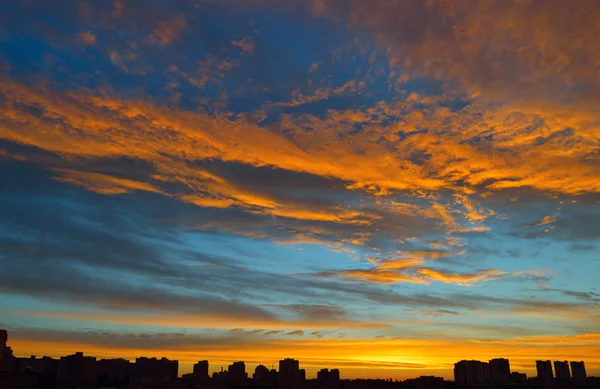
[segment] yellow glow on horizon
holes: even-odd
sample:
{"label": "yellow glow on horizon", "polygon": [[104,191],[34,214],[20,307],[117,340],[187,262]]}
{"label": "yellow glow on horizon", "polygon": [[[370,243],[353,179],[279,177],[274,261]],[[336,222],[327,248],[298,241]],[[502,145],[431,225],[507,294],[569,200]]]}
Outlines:
{"label": "yellow glow on horizon", "polygon": [[537,359],[567,360],[585,360],[589,375],[600,371],[600,355],[594,352],[600,344],[600,334],[591,334],[586,336],[564,337],[522,338],[504,342],[475,342],[463,339],[441,340],[416,339],[374,340],[351,339],[287,340],[276,339],[257,342],[244,342],[232,344],[198,345],[193,344],[170,348],[151,349],[143,348],[114,347],[94,344],[29,340],[16,337],[10,339],[10,344],[17,355],[45,355],[56,357],[82,351],[86,354],[103,358],[120,357],[131,360],[141,356],[166,357],[180,361],[180,374],[190,372],[192,364],[201,359],[208,359],[213,365],[220,366],[239,360],[247,361],[249,368],[259,364],[276,365],[281,358],[292,357],[300,360],[302,366],[313,372],[322,367],[340,368],[345,378],[394,378],[403,379],[435,373],[446,378],[452,378],[452,365],[461,358],[487,360],[499,357],[509,358],[513,371],[532,373]]}

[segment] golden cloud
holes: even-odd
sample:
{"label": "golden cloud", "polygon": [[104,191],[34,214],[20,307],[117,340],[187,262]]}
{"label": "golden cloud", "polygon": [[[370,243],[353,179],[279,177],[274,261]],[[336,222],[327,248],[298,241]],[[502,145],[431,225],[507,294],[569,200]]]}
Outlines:
{"label": "golden cloud", "polygon": [[351,282],[364,282],[388,285],[397,283],[430,284],[434,282],[439,282],[464,286],[472,286],[481,282],[502,279],[511,275],[502,271],[490,269],[477,271],[470,273],[459,273],[426,267],[416,267],[414,262],[396,262],[389,264],[384,264],[378,267],[366,269],[343,270],[319,273],[315,274],[320,277],[333,277],[342,279]]}
{"label": "golden cloud", "polygon": [[[600,192],[600,172],[590,156],[598,151],[600,117],[587,111],[544,110],[539,107],[516,112],[505,108],[491,109],[475,104],[455,112],[436,104],[425,108],[415,96],[389,104],[381,103],[363,110],[330,111],[324,118],[306,114],[295,116],[286,115],[275,125],[262,127],[243,117],[212,116],[199,111],[188,111],[137,100],[119,100],[83,89],[60,93],[41,87],[28,87],[10,80],[2,80],[0,89],[6,103],[1,107],[0,137],[9,141],[42,149],[72,161],[129,158],[145,161],[156,170],[145,184],[132,177],[113,177],[99,171],[88,173],[76,172],[76,163],[68,170],[57,170],[57,179],[101,193],[118,194],[139,190],[162,193],[199,206],[224,208],[237,207],[250,213],[305,220],[367,226],[384,217],[377,210],[434,219],[450,234],[489,230],[485,222],[496,213],[482,204],[478,195],[509,188],[530,187],[542,192],[570,195]],[[193,161],[218,160],[260,167],[270,167],[342,180],[348,190],[359,190],[384,200],[369,205],[374,209],[338,204],[318,207],[277,199],[267,194],[255,192],[200,168]],[[384,198],[393,191],[401,191],[424,200],[422,205],[389,202]],[[189,187],[190,193],[166,193],[160,183],[177,182]],[[441,200],[444,192],[455,193],[451,200]],[[357,133],[353,128],[359,122],[364,129]],[[426,157],[414,161],[415,152]],[[428,132],[413,130],[428,127]],[[400,137],[401,131],[412,135]]]}
{"label": "golden cloud", "polygon": [[145,191],[164,194],[164,192],[150,184],[129,179],[121,178],[99,173],[78,171],[69,169],[63,169],[57,168],[51,170],[58,175],[54,179],[61,182],[69,183],[87,190],[102,194],[111,195],[115,195],[129,193],[135,191]]}

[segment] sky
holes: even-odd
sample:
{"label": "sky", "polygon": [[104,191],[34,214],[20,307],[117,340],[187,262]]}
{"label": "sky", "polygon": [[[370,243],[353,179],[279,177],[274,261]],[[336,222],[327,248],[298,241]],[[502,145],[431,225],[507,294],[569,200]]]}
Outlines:
{"label": "sky", "polygon": [[198,360],[209,359],[212,372],[233,361],[244,360],[250,373],[259,362],[269,366],[286,357],[298,358],[311,378],[319,368],[339,368],[343,378],[366,377],[404,379],[425,374],[451,378],[453,362],[464,359],[510,358],[512,370],[535,376],[535,359],[585,360],[588,374],[600,375],[600,29],[600,4],[595,0],[444,1],[432,0],[197,0],[165,1],[8,0],[0,2],[0,328],[6,328],[16,355],[58,356],[80,351],[102,358],[152,356],[178,359],[183,374]]}

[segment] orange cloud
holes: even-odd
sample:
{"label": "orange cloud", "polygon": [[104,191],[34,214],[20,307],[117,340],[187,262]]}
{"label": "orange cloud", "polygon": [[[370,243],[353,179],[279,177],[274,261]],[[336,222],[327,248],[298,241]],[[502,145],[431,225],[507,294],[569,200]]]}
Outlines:
{"label": "orange cloud", "polygon": [[182,201],[205,207],[228,208],[234,206],[244,208],[250,213],[263,214],[294,219],[321,221],[348,224],[360,224],[367,225],[380,216],[366,212],[338,207],[323,208],[316,206],[309,207],[295,204],[293,202],[283,203],[265,194],[258,194],[241,188],[223,178],[200,169],[191,169],[183,164],[173,162],[169,164],[157,164],[157,171],[161,173],[153,176],[156,180],[180,182],[193,190],[194,194],[179,196]]}
{"label": "orange cloud", "polygon": [[[528,137],[536,139],[548,131],[544,128],[530,129],[535,116],[489,113],[479,111],[452,113],[439,109],[439,114],[420,118],[421,124],[440,128],[425,134],[416,134],[404,140],[380,141],[381,135],[398,132],[397,125],[370,125],[360,134],[348,138],[345,133],[353,131],[346,115],[330,117],[324,120],[309,115],[297,118],[284,117],[279,127],[288,133],[287,140],[275,132],[240,119],[235,121],[193,112],[179,112],[138,101],[119,101],[93,96],[83,92],[60,96],[47,91],[30,89],[12,82],[3,82],[0,86],[9,103],[1,111],[6,120],[1,134],[4,139],[35,146],[60,154],[72,154],[90,158],[128,156],[166,165],[174,163],[176,159],[217,159],[240,162],[256,166],[274,166],[284,169],[337,178],[353,183],[349,188],[367,190],[371,187],[425,192],[452,189],[467,195],[474,190],[468,185],[480,185],[486,182],[489,189],[530,186],[540,190],[572,194],[600,191],[600,181],[594,167],[586,163],[585,155],[596,147],[582,143],[580,151],[572,150],[569,156],[561,156],[563,148],[550,142],[537,147],[534,140],[510,144],[514,140],[521,139],[521,128],[527,127]],[[507,152],[488,152],[462,141],[492,129],[504,136],[498,138],[498,149],[509,148],[511,157],[502,157]],[[468,199],[457,197],[469,220],[475,222],[484,220],[483,213]],[[411,103],[405,102],[392,107],[382,106],[366,111],[367,115],[397,112],[411,108]],[[18,101],[41,108],[43,115],[35,118],[14,103]],[[408,157],[419,149],[430,156],[424,165],[415,164]],[[59,118],[75,132],[63,131],[51,125],[51,121]],[[461,124],[461,132],[447,125],[455,121]],[[302,128],[310,129],[310,137]],[[448,224],[452,224],[451,217],[446,217]],[[493,142],[485,147],[495,147]],[[585,137],[593,137],[589,131]]]}
{"label": "orange cloud", "polygon": [[182,32],[186,25],[185,18],[181,14],[169,20],[160,22],[156,28],[154,29],[150,38],[151,41],[161,46],[164,46],[169,44],[176,40],[180,39]]}
{"label": "orange cloud", "polygon": [[525,277],[538,281],[549,281],[552,273],[545,269],[523,270],[510,273],[494,269],[484,269],[465,273],[461,273],[425,266],[427,262],[434,262],[442,258],[463,255],[466,251],[434,250],[427,251],[397,251],[398,257],[388,258],[366,257],[367,262],[373,267],[365,269],[355,269],[323,272],[314,274],[319,277],[331,277],[338,278],[351,282],[367,282],[379,284],[411,283],[418,284],[430,284],[434,282],[439,282],[464,286],[474,286],[478,283],[515,277]]}
{"label": "orange cloud", "polygon": [[79,39],[83,44],[88,45],[94,45],[96,42],[96,37],[92,32],[86,31],[85,32],[81,32],[79,35]]}
{"label": "orange cloud", "polygon": [[426,284],[427,282],[421,279],[412,276],[401,271],[370,269],[357,269],[353,270],[346,270],[321,273],[316,274],[321,277],[336,277],[351,282],[366,282],[380,284],[394,284],[399,282],[419,284]]}
{"label": "orange cloud", "polygon": [[[12,142],[37,147],[70,160],[94,160],[126,157],[144,161],[154,169],[147,183],[134,183],[135,179],[126,177],[114,179],[100,172],[88,176],[86,182],[82,173],[62,174],[62,180],[92,190],[116,194],[137,190],[160,192],[198,206],[224,208],[237,207],[249,213],[285,218],[368,227],[395,215],[439,220],[439,226],[449,234],[488,231],[487,221],[496,215],[495,211],[482,205],[479,194],[517,187],[531,187],[541,192],[571,195],[600,192],[600,174],[587,157],[597,149],[599,117],[585,110],[572,112],[526,107],[520,113],[501,107],[491,111],[485,106],[474,104],[456,113],[433,103],[424,110],[421,99],[415,96],[389,104],[380,103],[362,110],[331,111],[323,117],[306,114],[297,116],[283,115],[280,123],[262,128],[243,116],[211,116],[202,112],[177,110],[143,101],[120,100],[83,90],[60,93],[43,88],[27,87],[7,79],[0,82],[0,91],[6,102],[0,109],[0,137]],[[268,194],[255,192],[202,169],[192,162],[212,159],[261,167],[270,167],[341,180],[348,190],[361,191],[375,199],[369,207],[334,204],[308,207],[292,200],[283,201]],[[396,190],[423,200],[419,205],[388,201],[386,196]],[[363,244],[373,232],[357,230],[344,243]],[[161,183],[180,182],[190,190],[186,193],[168,193]],[[391,280],[399,275],[385,274],[377,278]],[[578,145],[565,153],[565,143]],[[353,131],[357,122],[364,127],[359,133]],[[414,161],[415,152],[427,157]],[[429,128],[429,132],[418,132],[415,128]],[[441,196],[447,192],[455,194],[452,198]],[[399,138],[401,132],[413,134]],[[563,131],[566,125],[574,130]]]}
{"label": "orange cloud", "polygon": [[102,194],[111,195],[115,195],[129,193],[135,191],[145,191],[163,194],[165,193],[150,184],[129,179],[121,178],[99,173],[76,171],[74,170],[57,168],[52,171],[58,175],[53,178],[57,181],[69,183],[87,190]]}
{"label": "orange cloud", "polygon": [[470,273],[458,273],[435,269],[427,267],[415,267],[416,262],[401,262],[395,261],[390,264],[386,264],[370,269],[362,269],[346,270],[326,272],[315,274],[320,277],[334,277],[353,282],[367,282],[379,284],[411,283],[418,284],[428,284],[436,282],[466,286],[473,286],[480,282],[488,281],[506,278],[509,274],[505,272],[497,270],[483,270]]}
{"label": "orange cloud", "polygon": [[540,222],[535,225],[535,227],[545,226],[556,222],[556,218],[553,216],[545,216]]}
{"label": "orange cloud", "polygon": [[238,47],[246,53],[249,54],[253,54],[255,49],[255,45],[254,40],[252,37],[246,37],[238,41],[232,41],[231,44],[236,47]]}
{"label": "orange cloud", "polygon": [[467,286],[472,285],[478,282],[499,279],[503,278],[507,275],[505,272],[497,270],[484,270],[479,272],[467,274],[454,273],[428,268],[419,268],[416,272],[431,282],[436,281],[447,283],[453,283]]}

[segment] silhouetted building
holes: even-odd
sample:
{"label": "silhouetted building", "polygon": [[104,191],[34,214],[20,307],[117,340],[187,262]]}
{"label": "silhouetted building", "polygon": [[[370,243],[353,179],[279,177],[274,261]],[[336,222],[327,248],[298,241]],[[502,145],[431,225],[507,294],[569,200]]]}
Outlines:
{"label": "silhouetted building", "polygon": [[546,380],[551,380],[554,378],[551,361],[549,360],[544,361],[538,360],[536,362],[537,378],[543,381]]}
{"label": "silhouetted building", "polygon": [[50,357],[45,356],[41,358],[38,358],[34,355],[29,357],[17,358],[17,370],[29,370],[38,373],[56,376],[58,371],[58,365],[59,361]]}
{"label": "silhouetted building", "polygon": [[136,359],[134,368],[133,369],[133,376],[139,380],[149,382],[167,382],[176,379],[178,375],[178,361],[165,358],[160,358],[162,359],[141,357]]}
{"label": "silhouetted building", "polygon": [[55,377],[47,374],[37,373],[30,369],[16,372],[0,372],[0,389],[55,389]]}
{"label": "silhouetted building", "polygon": [[489,371],[489,363],[473,360],[462,360],[454,364],[454,375],[455,381],[457,385],[465,386],[476,385],[489,382],[490,378]]}
{"label": "silhouetted building", "polygon": [[279,381],[279,374],[277,370],[273,368],[269,372],[269,386],[274,388],[278,387]]}
{"label": "silhouetted building", "polygon": [[299,389],[299,361],[291,358],[286,358],[286,359],[279,361],[279,367],[278,384],[280,388],[285,389]]}
{"label": "silhouetted building", "polygon": [[511,381],[511,377],[510,364],[508,359],[500,358],[490,359],[489,363],[490,381],[498,384],[507,383]]}
{"label": "silhouetted building", "polygon": [[58,364],[57,379],[57,389],[65,389],[82,388],[94,386],[96,383],[98,375],[98,364],[95,357],[88,356],[84,356],[82,352],[78,352],[72,355],[61,357],[61,358]]}
{"label": "silhouetted building", "polygon": [[333,380],[336,382],[339,382],[340,380],[340,374],[339,369],[331,369],[330,372],[331,375]]}
{"label": "silhouetted building", "polygon": [[6,346],[8,336],[6,331],[0,329],[0,357],[3,362],[3,369],[0,369],[0,389],[55,389],[58,361],[49,357],[37,358],[34,356],[27,358],[15,358],[10,347]]}
{"label": "silhouetted building", "polygon": [[18,369],[18,361],[16,357],[15,359],[12,349],[8,346],[4,348],[2,359],[3,359],[3,366],[2,370],[6,372],[16,372]]}
{"label": "silhouetted building", "polygon": [[404,381],[412,384],[413,389],[444,389],[444,379],[440,377],[430,376],[420,376],[420,377]]}
{"label": "silhouetted building", "polygon": [[570,362],[572,377],[576,379],[586,379],[587,377],[586,371],[585,369],[585,365],[583,361],[575,362],[577,361],[572,361]]}
{"label": "silhouetted building", "polygon": [[256,387],[263,388],[274,388],[278,386],[277,377],[277,371],[274,369],[270,370],[263,365],[258,365],[255,369],[253,376],[253,380]]}
{"label": "silhouetted building", "polygon": [[527,380],[527,376],[525,373],[513,372],[511,374],[511,382],[517,384],[525,384]]}
{"label": "silhouetted building", "polygon": [[247,378],[247,374],[245,368],[245,363],[242,361],[238,361],[228,366],[228,378],[231,385],[239,385],[244,382]]}
{"label": "silhouetted building", "polygon": [[98,361],[98,385],[101,387],[107,387],[116,388],[128,386],[133,374],[133,365],[129,360],[121,359],[103,359]]}
{"label": "silhouetted building", "polygon": [[317,382],[321,388],[336,388],[339,386],[340,376],[338,369],[327,370],[329,369],[321,369],[317,374]]}
{"label": "silhouetted building", "polygon": [[266,366],[262,365],[258,365],[255,369],[254,373],[252,378],[255,380],[266,380],[269,376],[269,370]]}
{"label": "silhouetted building", "polygon": [[564,379],[572,377],[571,376],[569,368],[569,364],[568,361],[554,361],[554,371],[555,369],[556,378],[560,379]]}
{"label": "silhouetted building", "polygon": [[198,363],[194,364],[193,369],[193,374],[196,378],[201,380],[205,380],[209,378],[209,362],[206,360],[201,360],[203,361],[198,361]]}
{"label": "silhouetted building", "polygon": [[0,372],[3,371],[4,367],[4,356],[5,350],[7,346],[8,335],[7,331],[2,329],[1,331],[0,329]]}
{"label": "silhouetted building", "polygon": [[299,369],[298,372],[298,387],[301,389],[307,388],[306,387],[307,383],[306,378],[306,370],[304,369]]}
{"label": "silhouetted building", "polygon": [[18,362],[14,356],[11,347],[7,346],[8,336],[8,332],[5,330],[0,330],[0,371],[11,372],[16,372],[18,368]]}
{"label": "silhouetted building", "polygon": [[318,382],[320,386],[327,386],[329,378],[329,370],[327,369],[321,369],[321,370],[317,372],[317,382]]}

